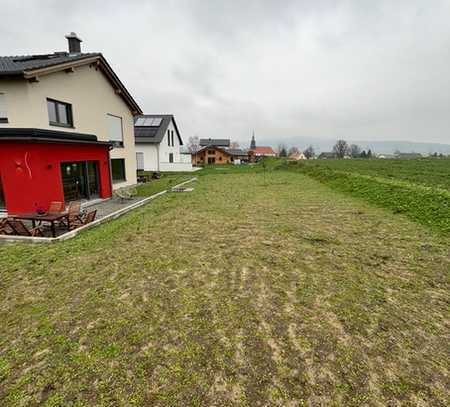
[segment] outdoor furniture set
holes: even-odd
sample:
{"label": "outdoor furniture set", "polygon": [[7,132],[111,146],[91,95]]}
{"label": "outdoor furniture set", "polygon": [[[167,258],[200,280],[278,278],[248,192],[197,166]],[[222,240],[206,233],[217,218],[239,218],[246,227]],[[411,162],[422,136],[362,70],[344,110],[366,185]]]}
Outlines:
{"label": "outdoor furniture set", "polygon": [[[66,210],[63,202],[55,201],[50,204],[48,211],[44,212],[39,211],[35,213],[25,213],[12,215],[8,218],[0,219],[0,235],[13,235],[33,237],[45,237],[45,228],[49,228],[51,232],[52,237],[56,237],[57,233],[57,227],[61,227],[69,231],[77,228],[94,221],[96,216],[97,211],[95,210],[84,213],[81,210],[81,202],[70,202]],[[32,227],[30,228],[22,221],[31,221]]]}

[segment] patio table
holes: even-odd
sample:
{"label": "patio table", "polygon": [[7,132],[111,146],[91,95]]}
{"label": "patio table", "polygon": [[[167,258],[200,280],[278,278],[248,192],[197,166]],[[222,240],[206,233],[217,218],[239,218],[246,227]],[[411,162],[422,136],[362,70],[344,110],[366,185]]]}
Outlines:
{"label": "patio table", "polygon": [[56,230],[55,223],[60,221],[68,216],[68,212],[60,212],[62,213],[42,214],[42,215],[35,213],[25,213],[21,214],[11,215],[12,218],[23,220],[28,220],[32,221],[33,228],[36,227],[36,221],[47,222],[51,225],[52,236],[56,238]]}

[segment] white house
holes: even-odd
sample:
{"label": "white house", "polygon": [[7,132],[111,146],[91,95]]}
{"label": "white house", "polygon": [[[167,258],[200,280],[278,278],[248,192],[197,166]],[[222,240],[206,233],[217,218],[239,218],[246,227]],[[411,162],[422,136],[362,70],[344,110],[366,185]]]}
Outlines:
{"label": "white house", "polygon": [[294,153],[293,153],[288,156],[288,160],[293,161],[305,160],[306,158],[306,157],[303,152],[298,151]]}
{"label": "white house", "polygon": [[186,160],[184,155],[179,152],[183,142],[173,115],[140,115],[135,117],[135,141],[137,168],[138,170],[163,172],[178,171],[191,171],[193,170],[190,158]]}

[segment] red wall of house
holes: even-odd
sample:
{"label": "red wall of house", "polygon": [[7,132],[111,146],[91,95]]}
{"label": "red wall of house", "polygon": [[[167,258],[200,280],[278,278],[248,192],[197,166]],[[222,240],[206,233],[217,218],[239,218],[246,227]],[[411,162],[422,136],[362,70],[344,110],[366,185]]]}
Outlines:
{"label": "red wall of house", "polygon": [[110,173],[108,146],[85,144],[77,144],[0,142],[0,175],[3,186],[6,208],[9,214],[28,212],[33,212],[39,207],[47,209],[51,201],[64,201],[64,197],[60,164],[64,162],[81,161],[97,161],[99,170],[100,192],[100,198],[107,198],[111,196],[112,192]]}

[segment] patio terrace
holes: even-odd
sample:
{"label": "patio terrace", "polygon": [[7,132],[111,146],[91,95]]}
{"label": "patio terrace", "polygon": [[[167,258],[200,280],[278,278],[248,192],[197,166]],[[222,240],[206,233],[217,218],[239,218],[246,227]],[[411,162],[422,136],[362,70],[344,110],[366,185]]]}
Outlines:
{"label": "patio terrace", "polygon": [[[96,210],[97,211],[95,220],[91,223],[85,225],[73,230],[69,230],[65,225],[61,224],[56,226],[56,237],[52,237],[52,232],[49,224],[43,222],[41,229],[45,237],[32,237],[12,235],[0,235],[0,242],[23,241],[34,243],[50,242],[60,240],[65,240],[73,237],[83,230],[116,218],[128,212],[141,206],[163,194],[168,193],[168,188],[149,196],[138,196],[127,199],[123,199],[118,197],[114,197],[109,199],[92,202],[87,202],[82,204],[82,211],[88,212]],[[169,190],[177,188],[187,183],[194,181],[197,178],[192,178],[174,186]],[[32,222],[23,220],[23,222],[30,230],[32,227]]]}

